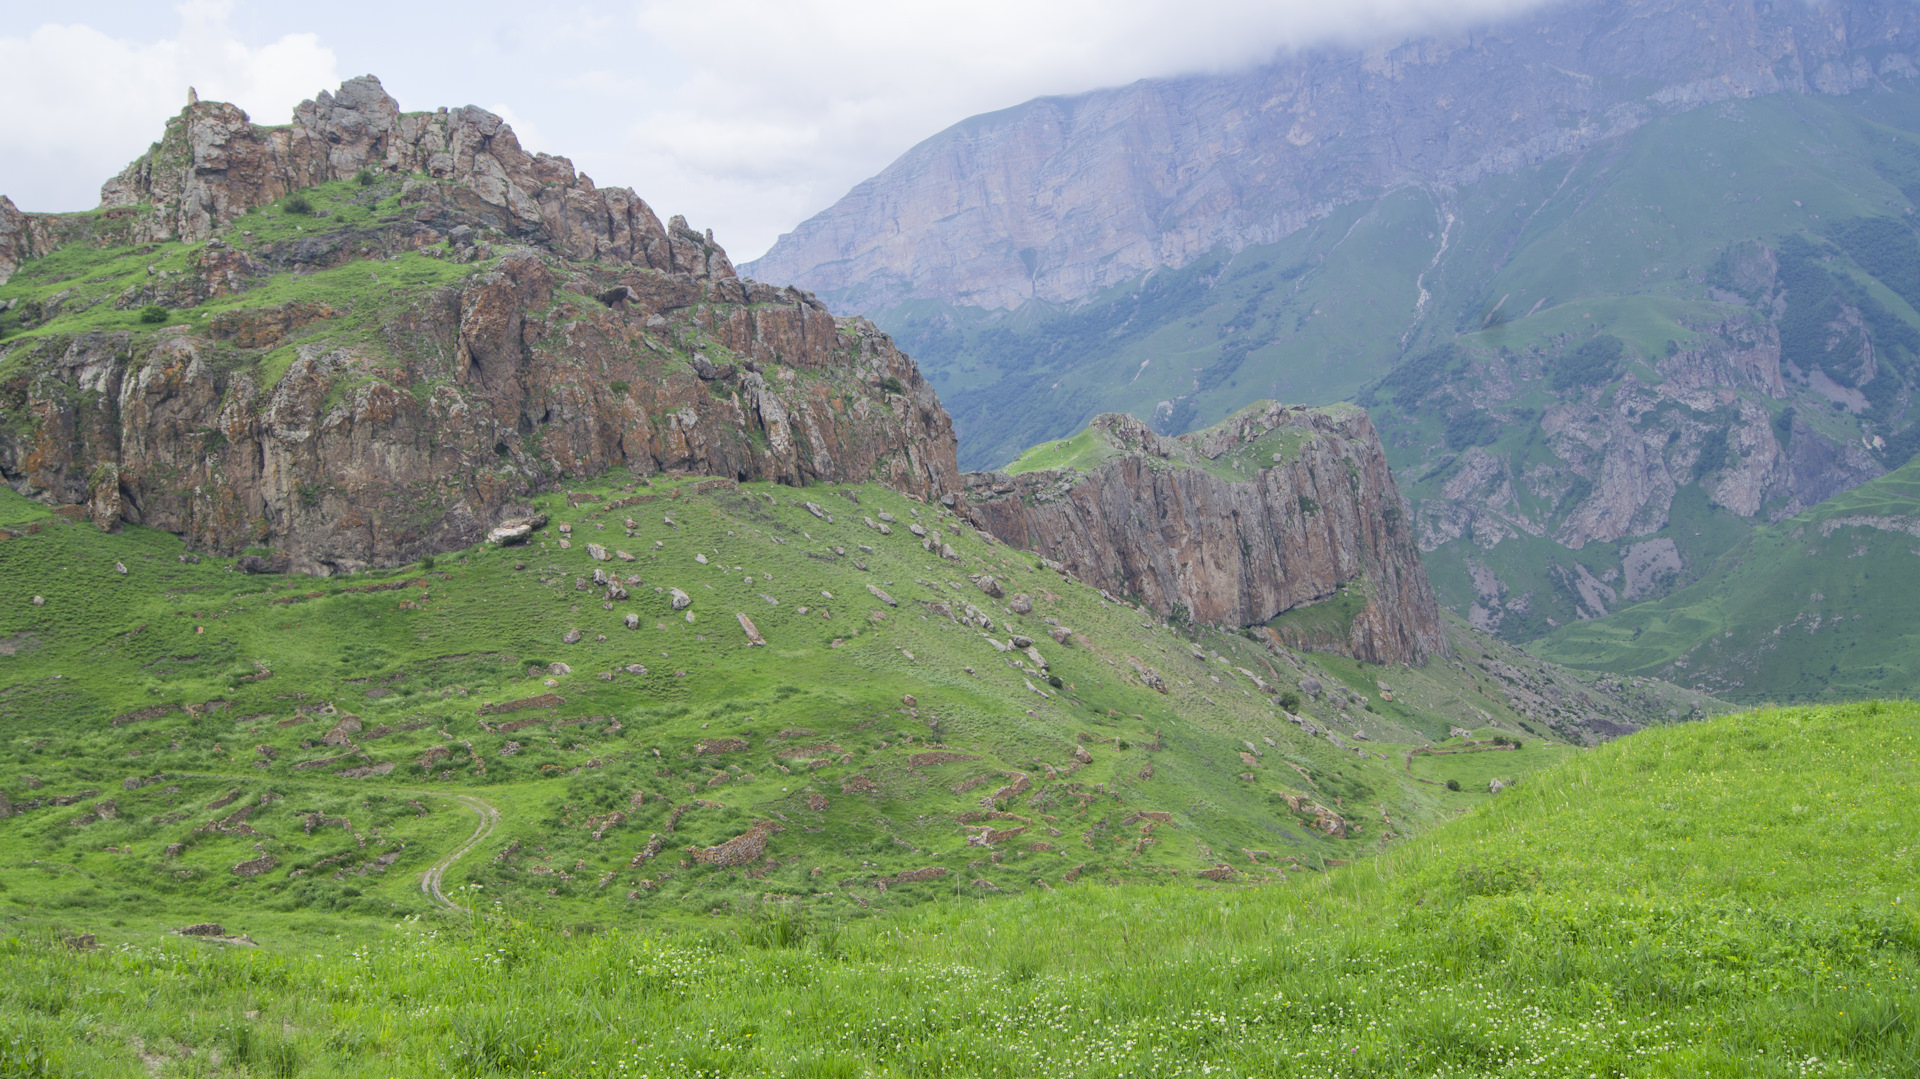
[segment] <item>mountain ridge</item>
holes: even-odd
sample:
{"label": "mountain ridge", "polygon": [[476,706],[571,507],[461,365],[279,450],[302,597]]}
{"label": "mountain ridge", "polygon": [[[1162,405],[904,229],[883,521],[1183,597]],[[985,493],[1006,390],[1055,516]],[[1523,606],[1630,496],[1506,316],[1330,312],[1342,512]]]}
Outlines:
{"label": "mountain ridge", "polygon": [[1323,47],[1237,75],[1143,80],[1121,88],[1045,98],[963,121],[922,143],[780,240],[746,272],[804,287],[866,313],[921,297],[999,310],[1033,299],[1069,301],[1158,267],[1177,268],[1216,248],[1275,242],[1339,205],[1395,187],[1468,183],[1613,139],[1648,119],[1720,101],[1781,92],[1844,93],[1914,70],[1920,20],[1907,5],[1874,0],[1816,8],[1801,5],[1645,0],[1631,4],[1566,3],[1484,27],[1359,49]]}

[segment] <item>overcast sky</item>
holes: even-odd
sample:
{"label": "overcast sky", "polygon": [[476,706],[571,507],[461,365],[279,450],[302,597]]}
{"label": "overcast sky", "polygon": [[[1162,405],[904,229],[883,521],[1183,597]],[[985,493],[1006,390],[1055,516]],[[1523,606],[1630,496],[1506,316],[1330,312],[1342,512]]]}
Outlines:
{"label": "overcast sky", "polygon": [[9,0],[0,42],[0,190],[25,211],[76,210],[96,205],[99,185],[146,148],[194,85],[203,98],[234,101],[260,123],[285,124],[295,103],[354,75],[375,73],[406,110],[476,104],[507,117],[528,149],[567,155],[600,184],[634,187],[663,217],[682,212],[744,262],[914,144],[960,119],[1043,95],[1075,92],[1154,76],[1243,67],[1300,45],[1419,32],[1446,20],[1475,19],[1540,3],[1534,0],[974,0],[930,4],[909,0],[562,0],[431,3],[355,0],[291,3]]}

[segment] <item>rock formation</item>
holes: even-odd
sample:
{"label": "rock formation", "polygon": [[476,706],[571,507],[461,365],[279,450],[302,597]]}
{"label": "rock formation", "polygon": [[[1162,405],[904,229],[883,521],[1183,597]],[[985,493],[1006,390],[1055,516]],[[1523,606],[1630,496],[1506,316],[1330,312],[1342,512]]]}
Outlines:
{"label": "rock formation", "polygon": [[1820,4],[1709,4],[1691,0],[1583,0],[1495,25],[1367,48],[1331,47],[1303,52],[1243,73],[1138,81],[1122,88],[1046,98],[960,123],[930,138],[786,236],[745,272],[818,291],[850,309],[869,313],[920,296],[987,308],[1013,307],[1031,298],[1068,301],[1159,267],[1179,267],[1218,247],[1273,242],[1344,203],[1402,185],[1461,185],[1595,145],[1657,116],[1730,99],[1785,92],[1843,94],[1872,86],[1879,77],[1914,73],[1920,45],[1920,10],[1896,0]]}
{"label": "rock formation", "polygon": [[[195,103],[169,122],[166,138],[103,189],[106,216],[19,215],[0,203],[0,260],[81,238],[100,246],[187,240],[185,272],[147,273],[113,296],[71,296],[64,303],[189,309],[213,299],[227,301],[215,315],[155,331],[39,333],[0,346],[0,473],[18,492],[47,501],[83,505],[102,528],[126,520],[176,532],[212,551],[264,544],[282,550],[293,568],[318,573],[398,562],[479,541],[533,491],[621,466],[642,474],[679,471],[790,483],[879,480],[927,497],[959,488],[951,422],[913,363],[863,319],[836,319],[810,295],[737,278],[723,251],[677,217],[665,228],[632,191],[597,188],[561,158],[525,154],[499,118],[473,108],[405,115],[370,77],[300,106],[290,128],[259,128],[229,104]],[[391,260],[422,255],[474,267],[454,284],[394,286],[376,301],[350,291],[337,300],[244,303],[261,284],[358,265],[379,282]],[[296,240],[254,241],[235,218],[300,186],[344,177],[382,209],[370,225],[317,214]],[[63,294],[38,306],[42,324],[59,316]]]}
{"label": "rock formation", "polygon": [[1284,612],[1335,599],[1346,588],[1363,600],[1348,623],[1332,620],[1275,627],[1292,646],[1337,651],[1376,663],[1416,663],[1447,648],[1437,602],[1419,561],[1409,515],[1397,491],[1376,434],[1364,412],[1346,405],[1314,410],[1262,402],[1207,430],[1176,438],[1162,438],[1135,417],[1104,414],[1090,428],[1105,458],[1084,468],[967,475],[967,508],[986,530],[1010,545],[1034,550],[1084,581],[1133,597],[1165,616],[1182,612],[1194,621],[1247,626],[1265,623]]}

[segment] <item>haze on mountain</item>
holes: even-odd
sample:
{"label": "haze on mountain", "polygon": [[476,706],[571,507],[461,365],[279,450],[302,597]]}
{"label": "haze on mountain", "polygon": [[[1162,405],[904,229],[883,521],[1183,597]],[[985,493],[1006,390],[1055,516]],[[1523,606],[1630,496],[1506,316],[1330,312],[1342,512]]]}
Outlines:
{"label": "haze on mountain", "polygon": [[[790,233],[742,272],[815,290],[831,304],[868,313],[920,361],[954,415],[964,467],[992,468],[1037,442],[1068,437],[1097,412],[1128,411],[1170,434],[1212,422],[1249,399],[1357,400],[1371,409],[1417,515],[1421,546],[1444,602],[1479,625],[1521,642],[1700,580],[1754,525],[1785,520],[1907,461],[1920,446],[1912,403],[1920,378],[1920,247],[1910,221],[1920,188],[1920,12],[1905,2],[1707,4],[1689,0],[1557,4],[1473,29],[1310,49],[1246,71],[1147,81],[1082,95],[1043,98],[964,121],[930,138]],[[1829,680],[1808,670],[1789,680],[1802,695],[1881,685],[1872,673]],[[1778,693],[1778,679],[1748,680],[1721,667],[1703,685],[1725,693]],[[1782,624],[1818,605],[1808,584]]]}
{"label": "haze on mountain", "polygon": [[46,0],[16,0],[0,37],[0,189],[27,211],[71,211],[94,205],[99,181],[143,150],[192,85],[208,100],[231,101],[270,123],[321,87],[372,71],[402,100],[478,104],[510,121],[530,149],[567,153],[603,182],[636,187],[665,212],[685,214],[740,256],[751,256],[919,140],[961,117],[1040,94],[1072,93],[1149,76],[1246,66],[1287,48],[1391,28],[1407,31],[1512,10],[1538,0],[1369,0],[1363,3],[1131,0],[1034,5],[1002,0],[970,4],[963,19],[946,6],[858,0],[742,0],[726,4],[557,0],[553,3],[389,4],[347,0],[322,6],[225,0],[156,4],[109,0],[79,8]]}

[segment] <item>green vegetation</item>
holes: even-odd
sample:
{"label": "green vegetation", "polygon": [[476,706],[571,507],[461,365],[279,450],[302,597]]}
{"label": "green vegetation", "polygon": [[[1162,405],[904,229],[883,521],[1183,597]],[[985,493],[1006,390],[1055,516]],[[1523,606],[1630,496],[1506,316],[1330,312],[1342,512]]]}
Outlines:
{"label": "green vegetation", "polygon": [[0,945],[0,1040],[43,1049],[49,1075],[189,1074],[220,1058],[269,1075],[1028,1075],[1105,1076],[1206,1074],[1636,1076],[1909,1075],[1920,1065],[1920,935],[1911,838],[1920,823],[1910,792],[1920,755],[1920,708],[1878,705],[1763,712],[1644,732],[1537,774],[1448,825],[1347,869],[1277,862],[1272,883],[1254,886],[1107,886],[1084,877],[993,900],[949,898],[883,919],[840,920],[804,900],[773,897],[707,924],[583,931],[562,922],[451,916],[410,921],[374,940],[256,951],[179,940],[75,952],[46,931],[13,934]]}
{"label": "green vegetation", "polygon": [[1710,565],[1697,581],[1663,598],[1628,607],[1605,619],[1562,627],[1533,647],[1547,659],[1576,666],[1663,677],[1740,701],[1834,701],[1881,692],[1920,694],[1920,608],[1920,558],[1914,551],[1920,526],[1920,460],[1790,518],[1756,529]]}
{"label": "green vegetation", "polygon": [[1032,446],[1002,470],[1011,475],[1018,475],[1034,471],[1057,469],[1085,472],[1123,451],[1108,437],[1089,426],[1070,438]]}
{"label": "green vegetation", "polygon": [[[1242,635],[1191,626],[1192,639],[961,528],[941,511],[878,486],[813,489],[615,475],[537,500],[553,520],[527,547],[443,553],[432,563],[332,580],[239,574],[229,559],[187,559],[176,537],[131,526],[112,536],[4,491],[0,499],[0,788],[17,814],[0,831],[0,912],[20,931],[58,927],[136,943],[180,925],[213,920],[275,948],[315,934],[360,937],[435,910],[418,877],[474,828],[474,796],[502,815],[486,844],[446,873],[445,891],[517,917],[607,928],[745,909],[767,893],[803,899],[824,918],[902,909],[937,898],[1024,891],[1068,873],[1118,882],[1225,869],[1234,878],[1264,873],[1262,850],[1319,863],[1354,859],[1387,843],[1382,811],[1402,836],[1486,795],[1446,793],[1407,774],[1402,754],[1488,716],[1515,734],[1533,721],[1455,660],[1407,671],[1276,649]],[[712,848],[765,825],[768,857],[739,868],[694,864],[687,848]],[[1353,781],[1369,792],[1334,835],[1280,795],[1331,799]],[[1364,725],[1364,754],[1297,727],[1269,699],[1287,690],[1302,717],[1343,737]],[[1034,599],[1032,615],[1015,615],[972,584],[981,572]],[[905,524],[937,528],[963,562],[928,556]],[[1306,678],[1347,687],[1345,702],[1299,693]],[[1005,646],[1016,632],[1037,639],[1047,667]],[[626,599],[590,582],[595,570],[617,575]],[[274,864],[254,877],[233,870],[265,854]],[[737,616],[749,617],[768,645],[751,647]],[[1167,823],[1141,833],[1140,812],[1169,813]],[[887,536],[862,522],[885,513],[898,522]],[[1496,648],[1462,632],[1462,656]],[[1165,694],[1148,687],[1133,661],[1164,678]],[[1388,679],[1397,699],[1360,707]],[[1054,643],[1047,618],[1073,630],[1069,644]],[[1013,829],[988,848],[971,838]],[[875,882],[937,868],[928,878]]]}

